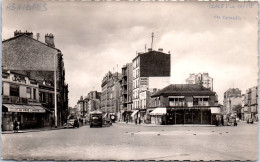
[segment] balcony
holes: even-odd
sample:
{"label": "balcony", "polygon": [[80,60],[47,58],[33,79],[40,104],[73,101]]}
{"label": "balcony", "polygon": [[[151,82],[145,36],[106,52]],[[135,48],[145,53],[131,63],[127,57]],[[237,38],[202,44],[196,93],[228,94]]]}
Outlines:
{"label": "balcony", "polygon": [[122,99],[122,102],[125,104],[128,102],[127,99]]}
{"label": "balcony", "polygon": [[127,85],[127,81],[123,80],[122,83],[122,85]]}
{"label": "balcony", "polygon": [[27,104],[28,103],[28,99],[27,98],[23,98],[14,96],[2,96],[3,102],[3,103],[7,103],[20,104]]}
{"label": "balcony", "polygon": [[169,102],[169,106],[172,107],[186,107],[186,104],[183,102]]}
{"label": "balcony", "polygon": [[193,105],[196,106],[209,106],[209,102],[197,102],[199,103],[194,102]]}
{"label": "balcony", "polygon": [[122,93],[123,95],[127,94],[127,90],[123,90]]}

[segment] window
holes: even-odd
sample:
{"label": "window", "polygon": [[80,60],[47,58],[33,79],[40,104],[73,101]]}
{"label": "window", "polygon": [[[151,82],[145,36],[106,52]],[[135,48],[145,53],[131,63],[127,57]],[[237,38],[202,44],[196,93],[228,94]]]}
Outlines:
{"label": "window", "polygon": [[185,103],[184,98],[175,97],[173,98],[169,98],[169,106],[185,106]]}
{"label": "window", "polygon": [[198,105],[199,101],[199,98],[194,98],[193,101],[193,105]]}
{"label": "window", "polygon": [[40,95],[40,102],[42,103],[46,103],[45,94],[46,93],[42,92],[38,95]]}
{"label": "window", "polygon": [[19,86],[17,85],[10,85],[10,96],[14,96],[19,97]]}
{"label": "window", "polygon": [[33,89],[33,99],[36,99],[36,89]]}
{"label": "window", "polygon": [[48,97],[48,102],[51,106],[53,103],[53,94],[49,94]]}
{"label": "window", "polygon": [[28,86],[26,90],[27,96],[27,98],[31,99],[31,88],[29,87]]}
{"label": "window", "polygon": [[209,101],[208,103],[209,99],[208,97],[195,97],[193,100],[193,105],[202,106],[209,106]]}

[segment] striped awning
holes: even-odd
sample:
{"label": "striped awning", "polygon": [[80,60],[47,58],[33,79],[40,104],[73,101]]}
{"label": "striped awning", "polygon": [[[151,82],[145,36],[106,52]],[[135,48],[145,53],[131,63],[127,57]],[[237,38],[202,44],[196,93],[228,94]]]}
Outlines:
{"label": "striped awning", "polygon": [[157,108],[151,112],[150,115],[164,115],[168,112],[166,112],[166,108]]}
{"label": "striped awning", "polygon": [[26,105],[10,104],[4,104],[2,105],[8,109],[8,112],[18,112],[33,113],[45,113],[46,111],[42,106],[38,105]]}

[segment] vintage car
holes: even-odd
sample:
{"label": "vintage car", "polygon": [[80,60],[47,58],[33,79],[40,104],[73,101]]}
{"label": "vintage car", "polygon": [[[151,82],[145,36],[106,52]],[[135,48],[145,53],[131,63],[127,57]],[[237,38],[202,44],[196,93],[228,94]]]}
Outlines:
{"label": "vintage car", "polygon": [[75,127],[79,128],[79,124],[78,119],[69,119],[66,121],[68,122],[63,125],[65,129],[66,128],[75,128]]}
{"label": "vintage car", "polygon": [[102,112],[96,111],[92,111],[94,112],[90,112],[89,115],[90,115],[89,118],[89,123],[90,127],[97,126],[102,127],[103,123],[102,116]]}

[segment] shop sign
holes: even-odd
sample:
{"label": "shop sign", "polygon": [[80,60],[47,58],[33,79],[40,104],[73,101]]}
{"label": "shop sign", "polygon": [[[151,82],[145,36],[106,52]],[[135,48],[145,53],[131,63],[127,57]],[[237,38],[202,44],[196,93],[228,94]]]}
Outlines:
{"label": "shop sign", "polygon": [[140,77],[140,86],[143,85],[148,85],[149,80],[148,77]]}
{"label": "shop sign", "polygon": [[44,112],[44,110],[31,109],[27,108],[19,108],[15,109],[9,109],[9,111],[14,112]]}

